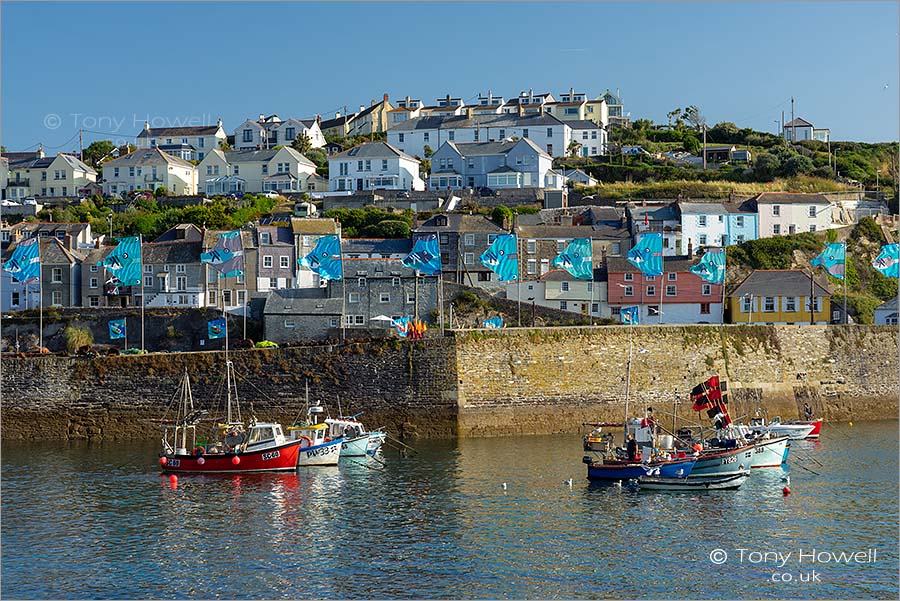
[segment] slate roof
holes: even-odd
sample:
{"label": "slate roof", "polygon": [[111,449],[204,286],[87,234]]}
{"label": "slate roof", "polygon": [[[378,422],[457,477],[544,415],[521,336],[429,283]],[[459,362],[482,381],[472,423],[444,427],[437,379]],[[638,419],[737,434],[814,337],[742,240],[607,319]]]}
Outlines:
{"label": "slate roof", "polygon": [[342,297],[332,298],[327,297],[327,288],[304,288],[294,289],[288,288],[270,291],[266,297],[264,315],[321,315],[340,316],[343,311]]}
{"label": "slate roof", "polygon": [[192,263],[199,264],[202,250],[202,242],[193,242],[179,241],[177,242],[162,242],[146,243],[142,245],[142,262],[145,264],[188,264]]}
{"label": "slate roof", "polygon": [[83,254],[79,252],[67,250],[60,240],[48,237],[40,239],[40,259],[43,265],[56,265],[67,264],[71,265],[75,263],[83,260]]}
{"label": "slate roof", "polygon": [[[733,297],[739,297],[745,294],[751,294],[756,297],[767,296],[775,297],[784,296],[808,297],[810,292],[810,277],[805,272],[798,270],[755,270],[728,296]],[[831,292],[816,283],[815,288],[815,296],[830,296]]]}
{"label": "slate roof", "polygon": [[[473,232],[484,232],[500,234],[509,233],[489,219],[481,215],[472,215],[457,213],[434,215],[413,231],[417,233],[434,232],[458,232],[462,233]],[[435,220],[441,216],[446,217],[448,221],[448,226],[439,226],[435,225]]]}
{"label": "slate roof", "polygon": [[[697,263],[699,259],[687,256],[667,256],[663,258],[663,269],[665,273],[674,272],[689,272],[690,267]],[[637,273],[641,270],[632,264],[623,257],[607,257],[608,273]]]}
{"label": "slate roof", "polygon": [[888,301],[877,307],[875,310],[890,311],[898,311],[898,297],[894,297]]}
{"label": "slate roof", "polygon": [[320,124],[320,129],[324,130],[330,128],[345,124],[347,123],[355,117],[355,115],[345,115],[333,119],[323,120]]}
{"label": "slate roof", "polygon": [[678,205],[682,215],[723,215],[729,212],[721,202],[692,202],[680,201]]}
{"label": "slate roof", "polygon": [[563,121],[573,129],[581,130],[588,129],[602,129],[602,127],[594,122],[589,120],[568,120]]}
{"label": "slate roof", "polygon": [[412,248],[412,241],[409,239],[376,239],[355,238],[351,239],[343,239],[341,244],[343,253],[363,253],[394,254],[401,253],[408,254]]}
{"label": "slate roof", "polygon": [[345,278],[363,277],[372,279],[379,278],[406,277],[415,277],[415,271],[403,265],[401,259],[381,258],[353,258],[343,257],[343,270]]}
{"label": "slate roof", "polygon": [[818,193],[812,193],[808,194],[802,193],[774,192],[763,192],[750,199],[757,204],[761,203],[794,204],[830,204],[829,200],[823,195]]}
{"label": "slate roof", "polygon": [[278,153],[285,149],[296,161],[309,166],[315,167],[315,164],[295,149],[288,146],[284,146],[277,149],[250,149],[223,151],[215,149],[222,154],[227,162],[231,163],[238,162],[268,162]]}
{"label": "slate roof", "polygon": [[390,131],[405,131],[425,129],[442,129],[488,127],[527,127],[554,126],[566,123],[549,114],[532,114],[521,116],[514,114],[504,114],[500,115],[484,114],[469,117],[465,115],[451,116],[426,116],[408,120],[393,126]]}
{"label": "slate roof", "polygon": [[14,232],[20,231],[25,232],[30,232],[34,235],[40,235],[41,232],[47,232],[54,237],[56,232],[62,230],[74,237],[79,235],[89,227],[89,224],[85,223],[51,222],[22,222],[12,226],[9,231]]}
{"label": "slate roof", "polygon": [[210,126],[193,126],[177,127],[144,129],[138,134],[137,138],[146,138],[172,136],[206,136],[215,135],[219,129],[218,125]]}
{"label": "slate roof", "polygon": [[419,163],[420,161],[414,157],[385,142],[367,142],[332,156],[328,160],[353,159],[381,159],[396,156],[408,159]]}
{"label": "slate roof", "polygon": [[807,121],[801,118],[797,117],[784,125],[784,127],[813,127],[813,125]]}
{"label": "slate roof", "polygon": [[628,212],[631,214],[633,221],[644,221],[644,214],[649,214],[649,219],[657,221],[678,221],[677,202],[664,205],[649,205],[647,206],[628,204]]}
{"label": "slate roof", "polygon": [[158,164],[159,160],[178,166],[192,169],[196,169],[196,166],[189,162],[169,154],[157,148],[151,149],[139,149],[133,152],[110,161],[104,164],[104,168]]}
{"label": "slate roof", "polygon": [[507,154],[519,143],[523,142],[539,153],[549,158],[550,155],[530,139],[525,138],[515,141],[505,140],[490,142],[445,142],[455,148],[460,155],[464,157],[477,156],[487,156],[503,154]]}

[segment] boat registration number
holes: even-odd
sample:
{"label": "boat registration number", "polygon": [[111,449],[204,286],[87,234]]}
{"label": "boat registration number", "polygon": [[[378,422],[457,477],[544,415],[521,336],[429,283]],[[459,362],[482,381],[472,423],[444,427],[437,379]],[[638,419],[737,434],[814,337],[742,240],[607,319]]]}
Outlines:
{"label": "boat registration number", "polygon": [[736,456],[732,456],[730,457],[726,457],[722,459],[722,464],[729,464],[734,463],[738,460]]}
{"label": "boat registration number", "polygon": [[756,447],[755,449],[755,453],[757,454],[765,452],[765,447]]}
{"label": "boat registration number", "polygon": [[178,459],[170,459],[166,462],[169,467],[173,467],[175,468],[180,467],[180,460]]}
{"label": "boat registration number", "polygon": [[262,453],[261,456],[262,460],[264,461],[280,457],[280,453],[278,450],[266,453]]}

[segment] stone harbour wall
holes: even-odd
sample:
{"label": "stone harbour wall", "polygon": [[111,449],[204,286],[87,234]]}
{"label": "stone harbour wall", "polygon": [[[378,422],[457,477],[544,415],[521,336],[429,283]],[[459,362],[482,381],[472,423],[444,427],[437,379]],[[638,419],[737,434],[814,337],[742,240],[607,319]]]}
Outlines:
{"label": "stone harbour wall", "polygon": [[[798,418],[804,402],[809,402],[817,415],[829,420],[858,419],[896,419],[898,410],[898,329],[878,326],[611,326],[578,328],[516,329],[457,333],[457,370],[460,375],[459,404],[459,435],[464,436],[571,432],[587,421],[621,422],[623,418],[627,365],[631,346],[630,415],[643,415],[643,410],[652,405],[663,424],[670,424],[672,413],[697,421],[688,399],[691,387],[717,373],[727,380],[731,399],[729,409],[734,418],[756,415]],[[700,415],[700,422],[708,423],[705,413]]]}
{"label": "stone harbour wall", "polygon": [[[243,413],[288,424],[305,413],[304,386],[308,381],[310,402],[323,402],[332,415],[338,414],[338,400],[345,415],[363,412],[362,420],[371,428],[383,427],[399,439],[575,432],[587,421],[620,422],[623,418],[628,355],[631,347],[630,415],[640,415],[651,405],[665,426],[675,411],[680,418],[698,420],[687,399],[691,387],[717,373],[728,382],[731,413],[736,419],[757,414],[797,418],[804,401],[827,420],[897,419],[898,408],[898,340],[896,328],[885,326],[588,326],[532,329],[466,330],[423,341],[388,340],[332,345],[235,351],[228,353],[238,375],[237,387]],[[91,358],[41,357],[32,358],[2,357],[0,400],[3,440],[60,439],[156,439],[160,429],[149,420],[163,417],[185,369],[190,375],[195,406],[224,415],[224,354],[220,352],[189,352]]]}

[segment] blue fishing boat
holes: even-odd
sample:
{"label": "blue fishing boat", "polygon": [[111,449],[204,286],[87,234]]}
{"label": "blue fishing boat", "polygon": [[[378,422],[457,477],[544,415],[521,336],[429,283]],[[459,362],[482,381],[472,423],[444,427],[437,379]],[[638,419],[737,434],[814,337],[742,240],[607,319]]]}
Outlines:
{"label": "blue fishing boat", "polygon": [[587,466],[589,480],[619,481],[639,478],[643,476],[654,475],[671,478],[680,477],[688,477],[695,463],[695,458],[687,458],[647,462],[647,463],[632,462],[625,460],[607,459],[598,462],[586,455],[582,460]]}

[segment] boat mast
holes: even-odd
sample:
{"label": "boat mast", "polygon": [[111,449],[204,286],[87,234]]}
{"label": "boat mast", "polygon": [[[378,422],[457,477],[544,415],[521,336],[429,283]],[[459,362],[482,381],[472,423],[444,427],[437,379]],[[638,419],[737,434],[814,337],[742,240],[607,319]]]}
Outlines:
{"label": "boat mast", "polygon": [[623,437],[624,443],[627,444],[627,439],[628,433],[627,429],[629,401],[630,383],[630,376],[633,351],[633,338],[630,337],[629,342],[629,355],[626,370],[625,408],[623,424],[623,428],[624,432]]}

